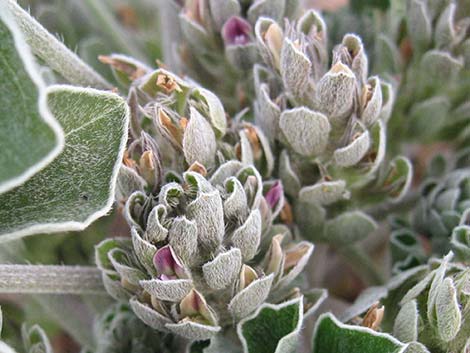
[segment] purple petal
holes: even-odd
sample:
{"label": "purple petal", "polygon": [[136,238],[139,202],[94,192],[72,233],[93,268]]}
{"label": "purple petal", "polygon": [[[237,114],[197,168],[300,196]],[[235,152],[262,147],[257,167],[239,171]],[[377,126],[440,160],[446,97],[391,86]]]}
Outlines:
{"label": "purple petal", "polygon": [[186,274],[183,266],[173,251],[172,247],[168,245],[159,249],[155,254],[153,260],[154,265],[156,269],[160,279],[165,280],[179,278],[185,278]]}
{"label": "purple petal", "polygon": [[226,21],[222,29],[222,36],[226,45],[243,45],[248,43],[251,41],[250,36],[252,29],[251,25],[247,21],[242,18],[235,16],[233,16]]}
{"label": "purple petal", "polygon": [[279,201],[283,194],[283,188],[282,184],[278,181],[276,181],[268,192],[266,193],[265,198],[269,206],[273,209]]}

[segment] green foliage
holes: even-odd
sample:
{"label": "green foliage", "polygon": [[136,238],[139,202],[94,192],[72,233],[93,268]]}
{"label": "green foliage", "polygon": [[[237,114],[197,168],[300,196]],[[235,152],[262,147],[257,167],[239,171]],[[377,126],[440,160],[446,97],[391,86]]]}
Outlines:
{"label": "green foliage", "polygon": [[324,314],[319,318],[315,328],[313,340],[313,353],[339,353],[343,352],[356,353],[395,353],[402,352],[405,345],[398,341],[390,335],[376,332],[372,330],[355,326],[342,324],[331,314]]}
{"label": "green foliage", "polygon": [[0,231],[3,240],[36,233],[83,229],[90,223],[107,212],[112,204],[115,179],[117,175],[117,165],[121,158],[128,112],[124,101],[116,95],[89,89],[83,89],[65,86],[57,86],[48,89],[47,101],[50,109],[63,127],[66,137],[66,148],[56,160],[21,186],[1,195],[0,224]]}
{"label": "green foliage", "polygon": [[63,147],[64,136],[61,128],[47,107],[45,95],[45,87],[39,72],[39,67],[35,64],[29,49],[24,41],[20,32],[4,5],[0,6],[0,116],[0,148],[3,152],[0,156],[0,193],[19,185],[43,168],[59,154]]}

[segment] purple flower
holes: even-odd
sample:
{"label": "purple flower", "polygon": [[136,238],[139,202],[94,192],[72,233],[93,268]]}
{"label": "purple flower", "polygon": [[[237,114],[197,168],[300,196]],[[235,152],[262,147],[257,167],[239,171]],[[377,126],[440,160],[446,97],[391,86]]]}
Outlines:
{"label": "purple flower", "polygon": [[171,246],[167,245],[159,249],[155,254],[153,260],[154,265],[156,269],[160,280],[169,280],[181,278],[187,278],[186,271],[174,252]]}
{"label": "purple flower", "polygon": [[235,16],[233,16],[227,20],[223,26],[222,31],[222,36],[226,45],[245,45],[251,41],[250,36],[252,29],[251,25],[247,21],[242,18]]}
{"label": "purple flower", "polygon": [[273,210],[281,198],[283,194],[283,188],[282,184],[278,181],[277,180],[266,194],[265,197],[266,201],[272,210]]}

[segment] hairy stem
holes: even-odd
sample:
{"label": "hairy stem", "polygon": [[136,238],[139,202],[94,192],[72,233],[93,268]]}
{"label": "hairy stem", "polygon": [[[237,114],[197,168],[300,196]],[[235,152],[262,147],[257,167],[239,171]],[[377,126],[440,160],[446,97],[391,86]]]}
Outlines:
{"label": "hairy stem", "polygon": [[0,293],[26,293],[71,294],[84,294],[107,295],[102,282],[100,271],[94,267],[66,266],[42,265],[0,265]]}
{"label": "hairy stem", "polygon": [[354,266],[354,269],[358,275],[362,278],[370,285],[380,285],[384,283],[385,279],[383,273],[379,269],[375,263],[371,260],[367,253],[360,248],[356,245],[352,245],[339,249],[341,256],[345,258],[348,263]]}
{"label": "hairy stem", "polygon": [[124,32],[119,23],[115,19],[106,6],[106,2],[102,0],[98,1],[94,0],[84,0],[84,4],[88,9],[87,13],[93,17],[94,21],[99,27],[100,29],[117,48],[122,50],[127,54],[145,61],[146,57],[145,56],[137,45],[135,40],[130,40],[128,35]]}
{"label": "hairy stem", "polygon": [[64,77],[70,83],[82,86],[90,86],[99,89],[111,89],[112,87],[104,78],[83,61],[60,41],[52,35],[39,23],[17,4],[15,0],[4,0],[8,9],[9,9],[33,53],[41,59],[52,69]]}

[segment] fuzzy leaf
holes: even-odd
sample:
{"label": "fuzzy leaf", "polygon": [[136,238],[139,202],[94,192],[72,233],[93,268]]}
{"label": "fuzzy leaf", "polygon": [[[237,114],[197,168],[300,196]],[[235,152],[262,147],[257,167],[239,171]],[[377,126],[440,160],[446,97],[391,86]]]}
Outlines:
{"label": "fuzzy leaf", "polygon": [[366,328],[358,326],[346,325],[339,322],[332,314],[328,313],[321,316],[318,320],[314,331],[313,344],[313,353],[340,353],[344,352],[351,353],[395,353],[402,352],[405,346],[390,335],[382,333]]}
{"label": "fuzzy leaf", "polygon": [[46,98],[46,88],[30,51],[14,21],[13,17],[7,10],[5,5],[0,5],[0,57],[1,61],[0,70],[0,148],[2,152],[0,156],[0,193],[7,191],[23,183],[51,162],[62,151],[64,144],[64,132],[48,108]]}
{"label": "fuzzy leaf", "polygon": [[270,291],[273,280],[273,274],[256,280],[251,283],[245,288],[240,292],[235,295],[229,304],[228,309],[236,319],[240,319],[245,317],[255,310],[259,306],[266,300]]}
{"label": "fuzzy leaf", "polygon": [[284,111],[281,115],[280,120],[280,128],[287,140],[290,146],[298,153],[305,156],[313,156],[323,152],[328,142],[328,138],[330,130],[330,125],[326,116],[320,113],[312,111],[303,107],[293,109]]}
{"label": "fuzzy leaf", "polygon": [[393,333],[395,337],[403,342],[407,342],[416,341],[418,338],[418,309],[416,300],[412,300],[404,304],[396,316],[393,329]]}
{"label": "fuzzy leaf", "polygon": [[369,149],[371,143],[368,131],[364,131],[361,135],[348,145],[339,149],[335,150],[333,157],[336,164],[342,167],[348,167],[353,166],[358,163],[362,159]]}
{"label": "fuzzy leaf", "polygon": [[96,219],[106,214],[112,206],[116,182],[127,136],[128,109],[124,100],[117,95],[88,88],[79,88],[68,86],[56,86],[48,89],[47,99],[50,109],[62,126],[66,135],[66,147],[56,160],[21,186],[0,196],[0,233],[3,241],[31,234],[83,229]]}
{"label": "fuzzy leaf", "polygon": [[239,274],[242,263],[242,258],[240,250],[236,248],[234,248],[226,252],[220,254],[213,260],[203,265],[202,267],[204,278],[210,288],[218,290],[225,288],[235,281]]}
{"label": "fuzzy leaf", "polygon": [[245,319],[239,323],[237,329],[238,335],[242,343],[244,353],[295,353],[299,340],[299,333],[303,319],[303,309],[302,298],[298,298],[278,305],[270,304],[265,304],[258,309],[253,315]]}
{"label": "fuzzy leaf", "polygon": [[184,155],[188,165],[198,162],[208,168],[213,167],[216,150],[216,141],[215,134],[211,126],[207,121],[195,108],[191,108],[190,119],[185,131],[183,139],[183,147]]}
{"label": "fuzzy leaf", "polygon": [[234,246],[240,249],[244,261],[248,261],[252,259],[255,255],[258,249],[260,243],[261,235],[261,215],[259,210],[253,210],[243,225],[237,229],[235,231],[231,239]]}
{"label": "fuzzy leaf", "polygon": [[345,212],[327,223],[325,231],[329,241],[336,245],[345,244],[351,244],[365,238],[378,227],[377,226],[376,222],[369,216],[362,212],[358,211],[353,211],[349,212]]}
{"label": "fuzzy leaf", "polygon": [[438,288],[435,302],[438,334],[442,341],[447,342],[451,341],[458,333],[461,327],[462,317],[457,299],[457,295],[455,287],[451,278],[446,278]]}

